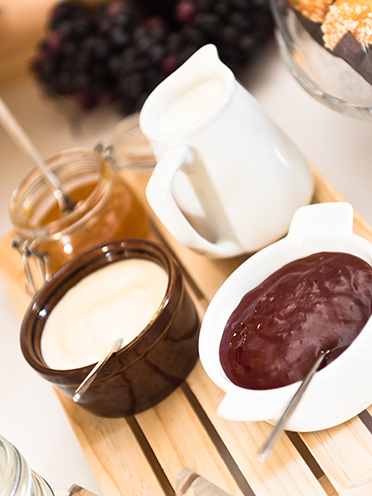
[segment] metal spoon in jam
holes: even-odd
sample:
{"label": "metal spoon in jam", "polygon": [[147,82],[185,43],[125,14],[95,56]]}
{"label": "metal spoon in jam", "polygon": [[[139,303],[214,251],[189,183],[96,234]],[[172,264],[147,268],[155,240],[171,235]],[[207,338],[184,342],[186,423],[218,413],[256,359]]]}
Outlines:
{"label": "metal spoon in jam", "polygon": [[330,352],[330,350],[320,352],[322,353],[317,358],[315,362],[289,403],[279,420],[272,430],[269,436],[258,454],[258,459],[263,462],[272,450],[275,443],[279,438],[283,432],[287,423],[294,412],[314,376],[319,369]]}

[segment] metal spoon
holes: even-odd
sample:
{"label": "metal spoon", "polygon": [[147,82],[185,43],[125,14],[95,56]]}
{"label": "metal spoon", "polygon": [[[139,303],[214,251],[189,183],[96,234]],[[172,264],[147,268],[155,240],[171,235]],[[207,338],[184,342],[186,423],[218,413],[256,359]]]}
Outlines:
{"label": "metal spoon", "polygon": [[74,392],[73,401],[75,402],[79,402],[84,394],[90,386],[96,377],[99,372],[114,353],[116,353],[121,347],[122,343],[122,339],[117,339],[113,345],[107,353],[94,367]]}
{"label": "metal spoon", "polygon": [[96,496],[95,494],[77,484],[73,484],[68,490],[67,495],[65,496]]}
{"label": "metal spoon", "polygon": [[312,379],[319,368],[330,351],[331,350],[322,351],[315,362],[286,408],[278,422],[274,427],[266,441],[258,454],[258,458],[260,461],[264,461],[271,451],[274,445],[284,430],[286,425],[304,394]]}
{"label": "metal spoon", "polygon": [[95,494],[77,484],[73,484],[68,490],[67,495],[65,496],[96,496]]}
{"label": "metal spoon", "polygon": [[65,215],[71,212],[76,207],[77,202],[71,198],[64,192],[60,182],[54,173],[46,167],[43,159],[30,140],[20,125],[16,120],[7,107],[0,96],[0,121],[4,128],[17,145],[22,149],[27,156],[32,158],[43,174],[49,182],[53,190],[53,193],[58,203],[60,209],[61,215]]}

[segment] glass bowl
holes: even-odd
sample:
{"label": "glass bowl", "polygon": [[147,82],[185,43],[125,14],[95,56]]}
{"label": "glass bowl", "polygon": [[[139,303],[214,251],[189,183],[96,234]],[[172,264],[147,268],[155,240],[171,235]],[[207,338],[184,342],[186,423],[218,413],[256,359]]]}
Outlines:
{"label": "glass bowl", "polygon": [[[372,120],[372,52],[369,48],[367,36],[372,30],[372,6],[360,1],[359,9],[352,3],[328,0],[269,0],[277,28],[276,35],[280,51],[289,70],[305,90],[316,99],[334,110],[347,115],[367,120]],[[367,34],[363,39],[363,32]]]}

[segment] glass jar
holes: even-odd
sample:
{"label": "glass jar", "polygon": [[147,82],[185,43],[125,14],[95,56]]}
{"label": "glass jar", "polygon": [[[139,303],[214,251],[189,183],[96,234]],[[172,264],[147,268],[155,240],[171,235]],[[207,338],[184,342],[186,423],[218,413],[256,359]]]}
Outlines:
{"label": "glass jar", "polygon": [[59,269],[76,256],[100,244],[124,238],[146,238],[148,234],[148,223],[145,210],[130,188],[119,176],[110,150],[98,148],[94,150],[80,149],[73,149],[65,151],[47,160],[46,164],[57,176],[67,194],[79,202],[73,211],[61,217],[59,207],[48,182],[36,168],[27,175],[12,195],[9,213],[11,222],[17,235],[11,244],[21,253],[25,273],[27,277],[26,289],[32,294]]}
{"label": "glass jar", "polygon": [[0,496],[55,496],[48,483],[40,476],[31,470],[21,453],[10,443],[4,437],[0,436]]}
{"label": "glass jar", "polygon": [[274,16],[277,28],[276,33],[280,51],[286,64],[293,75],[306,91],[319,101],[338,112],[367,120],[372,120],[372,53],[371,49],[372,39],[372,6],[366,4],[353,7],[346,2],[327,0],[270,0],[271,9]]}
{"label": "glass jar", "polygon": [[151,172],[156,164],[156,160],[154,156],[153,151],[149,142],[142,132],[139,123],[139,113],[135,113],[124,118],[118,123],[108,141],[113,145],[119,168],[133,170],[137,172]]}

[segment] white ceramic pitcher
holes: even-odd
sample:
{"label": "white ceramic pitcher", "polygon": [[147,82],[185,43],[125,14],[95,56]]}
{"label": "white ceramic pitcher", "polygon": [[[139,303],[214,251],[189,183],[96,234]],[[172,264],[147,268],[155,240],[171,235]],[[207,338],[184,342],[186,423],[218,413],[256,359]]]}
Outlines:
{"label": "white ceramic pitcher", "polygon": [[285,235],[293,215],[297,208],[306,204],[311,200],[313,189],[313,177],[308,163],[291,141],[265,114],[256,100],[236,80],[230,69],[220,61],[215,45],[206,45],[193,54],[183,65],[167,78],[149,95],[140,113],[140,128],[149,140],[158,161],[148,183],[146,193],[149,204],[165,226],[181,243],[198,252],[215,257],[228,257],[256,251]]}

